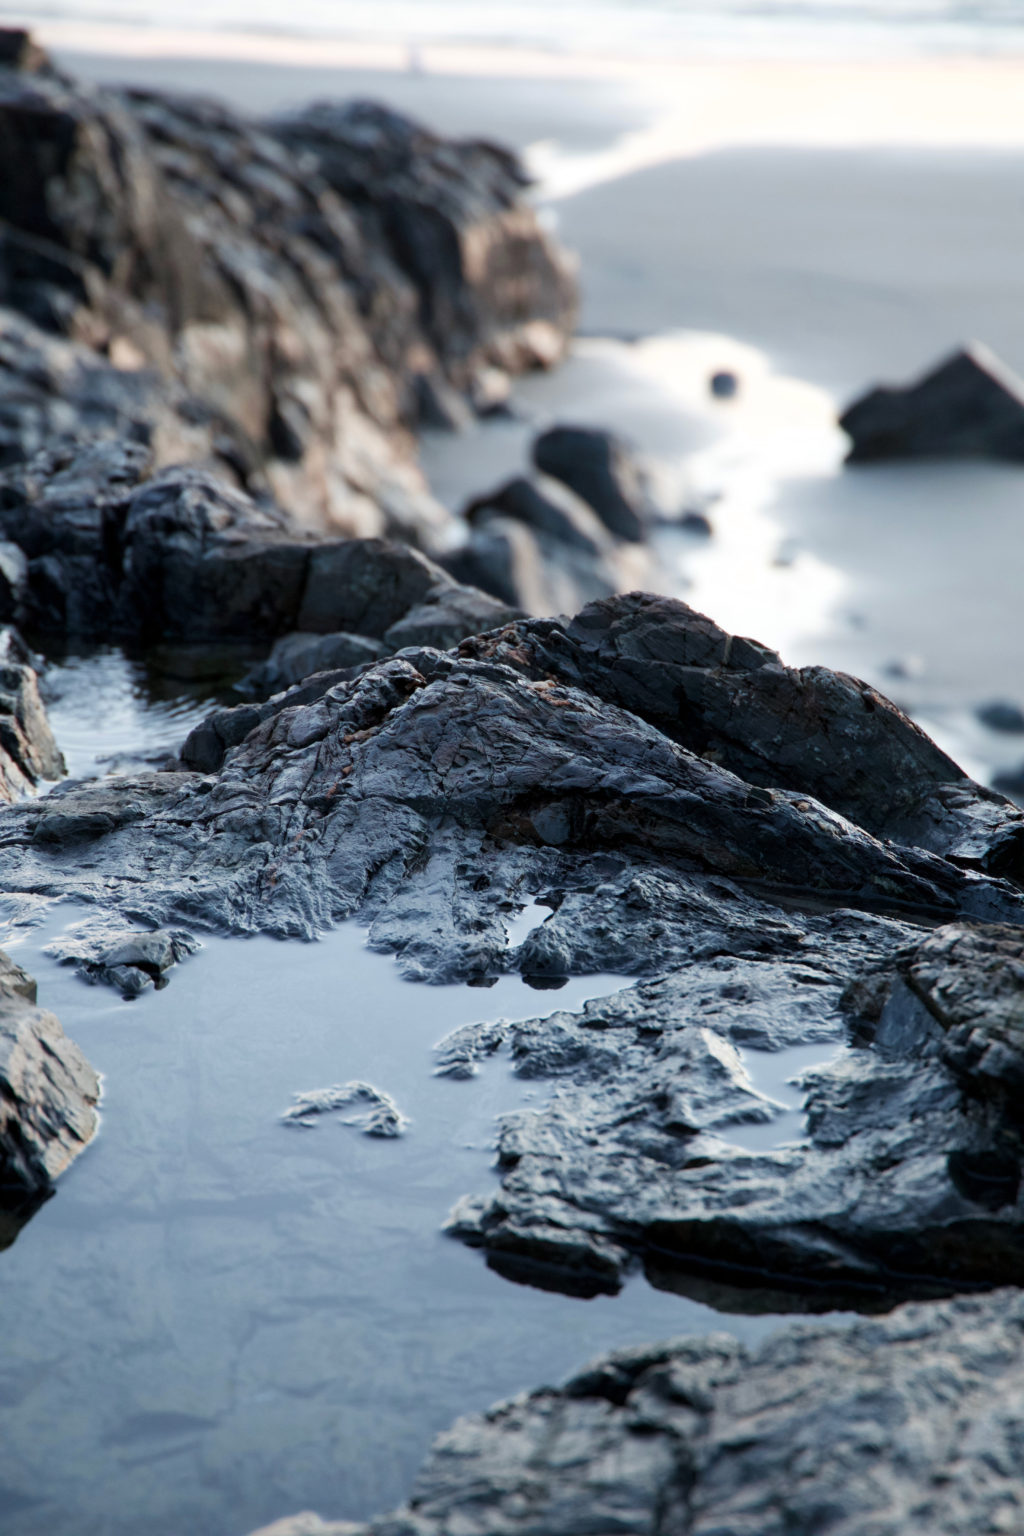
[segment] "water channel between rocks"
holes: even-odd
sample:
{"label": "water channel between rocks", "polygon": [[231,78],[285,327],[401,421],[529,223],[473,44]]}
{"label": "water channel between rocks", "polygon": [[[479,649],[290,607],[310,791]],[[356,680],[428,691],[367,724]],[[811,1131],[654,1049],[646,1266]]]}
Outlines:
{"label": "water channel between rocks", "polygon": [[[44,953],[45,945],[83,910],[59,904],[34,928],[15,928],[0,938],[39,980],[40,995],[105,1076],[101,1135],[0,1262],[8,1322],[0,1352],[0,1506],[4,1536],[236,1535],[298,1506],[354,1517],[386,1508],[404,1494],[433,1434],[457,1415],[530,1385],[557,1380],[597,1351],[622,1343],[724,1327],[751,1339],[769,1330],[772,1319],[726,1317],[636,1280],[618,1297],[583,1301],[510,1284],[487,1270],[479,1255],[440,1235],[441,1221],[458,1195],[488,1188],[495,1115],[552,1091],[519,1083],[501,1057],[469,1083],[432,1077],[431,1046],[451,1028],[481,1018],[538,1016],[617,989],[623,982],[608,975],[573,980],[557,992],[535,992],[511,975],[487,990],[405,984],[390,958],[370,953],[356,924],[344,925],[314,945],[211,937],[163,991],[126,1004],[105,988],[90,988]],[[327,1114],[312,1131],[279,1123],[295,1093],[361,1078],[390,1093],[413,1123],[402,1140],[373,1140]]]}

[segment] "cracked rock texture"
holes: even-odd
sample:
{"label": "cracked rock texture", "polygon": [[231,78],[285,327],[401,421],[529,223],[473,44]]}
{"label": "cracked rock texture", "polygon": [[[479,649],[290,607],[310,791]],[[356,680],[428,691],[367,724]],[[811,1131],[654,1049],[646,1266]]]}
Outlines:
{"label": "cracked rock texture", "polygon": [[[1024,1304],[1016,1291],[899,1310],[890,1317],[841,1328],[818,1326],[787,1329],[752,1351],[721,1335],[622,1350],[597,1360],[559,1388],[548,1386],[457,1422],[436,1441],[404,1508],[355,1529],[359,1536],[782,1536],[1010,1536],[1024,1527],[1024,1494],[1019,1473],[1024,1412]],[[304,1515],[292,1529],[298,1534],[351,1531]]]}

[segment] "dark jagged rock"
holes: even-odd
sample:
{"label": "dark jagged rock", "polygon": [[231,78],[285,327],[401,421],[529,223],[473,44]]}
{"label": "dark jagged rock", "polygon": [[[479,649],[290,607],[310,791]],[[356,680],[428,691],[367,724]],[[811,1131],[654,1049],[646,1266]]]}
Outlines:
{"label": "dark jagged rock", "polygon": [[541,472],[563,482],[591,507],[604,525],[618,538],[631,542],[643,542],[650,519],[647,492],[642,472],[631,449],[622,439],[604,430],[564,425],[548,429],[534,441],[533,462]]}
{"label": "dark jagged rock", "polygon": [[676,741],[754,784],[806,792],[877,836],[926,848],[965,865],[1019,877],[1024,871],[1024,819],[1002,796],[975,783],[890,701],[863,682],[822,667],[787,668],[769,648],[727,633],[677,600],[630,594],[591,604],[567,626],[532,622],[494,639],[473,644],[471,653],[505,661],[536,677],[555,676],[569,684],[595,690],[653,724]]}
{"label": "dark jagged rock", "polygon": [[458,1421],[438,1438],[403,1508],[363,1526],[295,1522],[295,1536],[453,1536],[624,1536],[965,1536],[1017,1532],[1024,1519],[1019,1473],[1020,1378],[1024,1363],[1024,1305],[1018,1292],[1005,1291],[985,1299],[904,1308],[885,1320],[785,1330],[751,1351],[723,1335],[622,1349],[594,1361],[558,1389],[549,1385]]}
{"label": "dark jagged rock", "polygon": [[[117,93],[77,85],[31,52],[23,34],[9,35],[0,67],[0,154],[9,172],[0,188],[0,304],[25,324],[13,374],[0,369],[0,451],[10,464],[61,438],[110,432],[118,421],[152,446],[155,465],[210,456],[245,489],[270,489],[305,525],[359,536],[398,533],[428,545],[446,520],[416,469],[412,429],[417,425],[419,375],[471,393],[489,369],[513,370],[550,362],[560,354],[572,323],[576,299],[569,269],[519,197],[522,182],[512,157],[483,145],[449,143],[382,109],[327,106],[263,128],[210,101],[146,92]],[[25,348],[45,357],[43,377],[26,369]],[[55,334],[44,342],[31,327]],[[192,452],[174,451],[191,437]]]}
{"label": "dark jagged rock", "polygon": [[[816,786],[850,807],[869,805],[885,828],[957,771],[888,701],[833,673],[792,674],[761,646],[731,638],[683,605],[635,594],[594,605],[570,624],[523,620],[450,651],[414,647],[347,677],[315,676],[269,701],[216,715],[189,740],[186,762],[217,777],[185,772],[67,787],[0,820],[0,876],[6,889],[100,900],[159,927],[169,922],[307,935],[358,909],[369,921],[371,945],[397,954],[403,974],[432,981],[483,980],[513,969],[542,985],[609,968],[664,979],[569,1016],[450,1043],[448,1069],[461,1076],[505,1039],[521,1075],[559,1078],[563,1092],[542,1111],[508,1120],[500,1136],[501,1192],[461,1208],[452,1227],[505,1272],[574,1290],[614,1290],[637,1261],[663,1285],[730,1284],[819,1297],[823,1303],[1010,1280],[1024,1262],[1024,1229],[1013,1201],[996,1210],[975,1198],[991,1166],[998,1193],[1007,1187],[1014,1130],[905,1017],[906,999],[925,1009],[900,973],[926,925],[1024,925],[1024,893],[1013,883],[907,842],[882,841],[814,795]],[[811,1042],[840,1053],[809,1085],[807,1140],[758,1153],[732,1145],[733,1128],[779,1115],[736,1051]],[[507,921],[532,895],[550,913],[518,946],[508,944]],[[961,777],[962,804],[991,806],[1011,823],[1016,814]]]}
{"label": "dark jagged rock", "polygon": [[848,463],[902,457],[985,456],[1024,462],[1024,384],[985,347],[975,344],[954,354],[916,382],[904,388],[876,388],[847,408],[839,422],[852,441]]}
{"label": "dark jagged rock", "polygon": [[0,953],[0,1247],[9,1246],[28,1217],[53,1193],[53,1182],[90,1140],[98,1125],[96,1106],[101,1091],[97,1075],[53,1015],[36,1006],[36,983],[5,954]]}

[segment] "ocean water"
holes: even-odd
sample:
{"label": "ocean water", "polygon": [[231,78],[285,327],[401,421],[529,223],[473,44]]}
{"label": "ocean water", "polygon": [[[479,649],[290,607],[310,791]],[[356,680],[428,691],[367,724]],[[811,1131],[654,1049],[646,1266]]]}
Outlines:
{"label": "ocean water", "polygon": [[1019,52],[1024,44],[1024,9],[1019,0],[554,0],[480,4],[478,0],[375,0],[372,5],[324,0],[295,0],[286,9],[274,0],[104,0],[34,0],[30,5],[0,5],[0,17],[26,22],[62,21],[224,32],[236,31],[402,43],[414,50],[420,44],[463,43],[617,55],[762,54],[796,55],[985,54]]}

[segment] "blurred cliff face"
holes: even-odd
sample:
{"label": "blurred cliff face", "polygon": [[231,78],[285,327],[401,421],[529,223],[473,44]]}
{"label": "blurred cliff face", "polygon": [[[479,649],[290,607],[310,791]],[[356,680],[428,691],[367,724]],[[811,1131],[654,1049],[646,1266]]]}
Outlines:
{"label": "blurred cliff face", "polygon": [[[576,299],[572,271],[521,199],[524,178],[513,156],[486,144],[447,142],[395,113],[366,105],[321,104],[307,112],[258,126],[213,103],[146,92],[116,93],[79,87],[54,68],[22,32],[6,32],[0,44],[0,154],[12,171],[0,190],[0,300],[32,328],[38,397],[2,445],[7,463],[25,456],[58,429],[57,395],[72,396],[63,431],[78,437],[128,424],[154,448],[157,464],[206,456],[249,489],[270,489],[301,523],[365,535],[396,530],[428,543],[444,519],[415,468],[412,432],[439,398],[487,391],[494,369],[506,374],[556,361],[572,328]],[[85,382],[77,410],[69,376]],[[76,344],[62,352],[49,337]]]}

